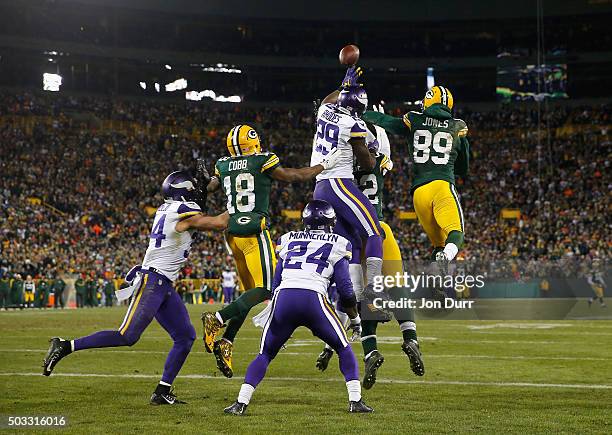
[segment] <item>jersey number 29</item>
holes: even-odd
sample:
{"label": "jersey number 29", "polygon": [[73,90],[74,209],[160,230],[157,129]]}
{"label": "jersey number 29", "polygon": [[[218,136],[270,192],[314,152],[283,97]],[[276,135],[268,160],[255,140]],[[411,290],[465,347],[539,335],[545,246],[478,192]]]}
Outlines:
{"label": "jersey number 29", "polygon": [[414,162],[419,164],[426,163],[430,158],[431,148],[433,143],[433,151],[438,154],[431,155],[431,161],[435,164],[440,165],[444,165],[448,163],[453,143],[453,138],[451,134],[447,132],[441,131],[437,132],[432,138],[432,133],[428,130],[416,130],[414,134],[414,149],[413,154]]}

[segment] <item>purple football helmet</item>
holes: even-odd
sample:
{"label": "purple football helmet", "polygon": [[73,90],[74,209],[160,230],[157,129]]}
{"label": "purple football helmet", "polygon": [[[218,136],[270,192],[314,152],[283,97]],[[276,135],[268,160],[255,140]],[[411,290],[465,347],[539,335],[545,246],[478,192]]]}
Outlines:
{"label": "purple football helmet", "polygon": [[317,230],[322,230],[326,232],[331,232],[336,222],[336,214],[332,206],[327,201],[321,200],[312,200],[305,207],[302,214],[302,220],[306,231]]}
{"label": "purple football helmet", "polygon": [[189,172],[185,171],[175,171],[167,176],[162,185],[162,193],[165,200],[186,201],[195,201],[197,198],[196,182]]}
{"label": "purple football helmet", "polygon": [[364,88],[359,86],[352,86],[354,87],[343,88],[339,94],[336,103],[338,107],[348,111],[349,114],[353,116],[361,116],[366,110],[368,103],[368,97]]}

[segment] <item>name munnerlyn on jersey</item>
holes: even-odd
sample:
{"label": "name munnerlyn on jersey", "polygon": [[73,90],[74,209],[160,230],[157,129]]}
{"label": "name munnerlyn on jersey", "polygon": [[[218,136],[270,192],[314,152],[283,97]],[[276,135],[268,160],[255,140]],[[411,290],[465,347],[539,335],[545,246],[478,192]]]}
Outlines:
{"label": "name munnerlyn on jersey", "polygon": [[336,165],[321,172],[316,178],[317,181],[325,179],[338,178],[353,178],[353,170],[354,158],[352,146],[348,141],[352,138],[365,138],[367,133],[366,125],[364,121],[341,111],[335,104],[323,104],[318,108],[317,121],[317,131],[313,140],[313,148],[311,156],[311,166],[319,164],[323,161],[332,149],[338,148],[340,154],[338,159]]}
{"label": "name munnerlyn on jersey", "polygon": [[326,297],[328,296],[328,288],[333,278],[336,263],[344,258],[350,260],[352,253],[352,247],[350,242],[340,235],[318,231],[295,231],[284,234],[280,239],[277,246],[277,253],[282,264],[282,271],[280,277],[275,277],[275,281],[279,279],[276,291],[283,289],[305,289],[317,292]]}

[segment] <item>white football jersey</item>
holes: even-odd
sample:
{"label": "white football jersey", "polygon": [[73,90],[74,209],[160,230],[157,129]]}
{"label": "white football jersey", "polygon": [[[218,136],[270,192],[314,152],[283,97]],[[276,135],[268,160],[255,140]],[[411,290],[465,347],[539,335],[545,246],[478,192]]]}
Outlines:
{"label": "white football jersey", "polygon": [[350,139],[357,137],[365,138],[367,133],[365,121],[339,111],[334,104],[322,104],[318,110],[317,123],[317,131],[314,137],[311,159],[311,166],[317,165],[323,161],[332,149],[339,148],[340,155],[335,166],[322,172],[315,178],[319,180],[334,178],[353,178],[353,165],[354,159],[352,146],[349,142]]}
{"label": "white football jersey", "polygon": [[223,271],[222,274],[222,286],[225,287],[234,287],[235,285],[236,273],[232,271]]}
{"label": "white football jersey", "polygon": [[328,295],[328,288],[334,272],[334,266],[342,258],[351,258],[352,250],[350,242],[342,236],[332,233],[328,233],[321,231],[292,231],[282,236],[277,247],[277,253],[283,264],[281,282],[276,289],[306,289],[314,291],[326,296]]}
{"label": "white football jersey", "polygon": [[193,202],[173,201],[168,201],[157,209],[151,231],[149,244],[142,264],[143,268],[153,267],[173,282],[177,279],[180,270],[188,257],[192,242],[192,231],[177,232],[175,228],[177,223],[184,218],[195,215],[201,212],[199,205]]}

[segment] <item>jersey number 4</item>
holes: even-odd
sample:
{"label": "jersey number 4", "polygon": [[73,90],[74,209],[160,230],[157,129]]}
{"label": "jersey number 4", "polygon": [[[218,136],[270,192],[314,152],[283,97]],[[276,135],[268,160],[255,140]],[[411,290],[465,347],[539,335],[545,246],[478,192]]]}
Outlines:
{"label": "jersey number 4", "polygon": [[166,215],[162,214],[157,220],[154,224],[150,234],[150,238],[155,240],[155,247],[157,248],[161,247],[162,241],[167,238],[164,232],[164,228]]}
{"label": "jersey number 4", "polygon": [[[310,242],[306,241],[293,241],[287,246],[288,252],[283,265],[285,269],[302,269],[303,261],[297,261],[298,257],[302,257],[307,253]],[[327,242],[314,252],[306,257],[306,263],[317,265],[316,272],[320,275],[328,265],[328,259],[332,251],[333,245]]]}
{"label": "jersey number 4", "polygon": [[235,198],[233,192],[231,180],[230,176],[224,177],[223,182],[224,189],[228,200],[227,203],[227,209],[230,214],[234,214],[237,210],[242,213],[251,212],[255,207],[255,181],[253,175],[249,173],[239,173],[235,180]]}
{"label": "jersey number 4", "polygon": [[433,146],[433,150],[436,154],[431,155],[431,161],[435,164],[440,165],[444,165],[448,163],[453,143],[453,138],[450,133],[442,131],[437,132],[433,137],[431,132],[427,130],[416,130],[414,134],[414,149],[413,154],[414,162],[420,164],[428,162],[430,158],[432,144]]}

